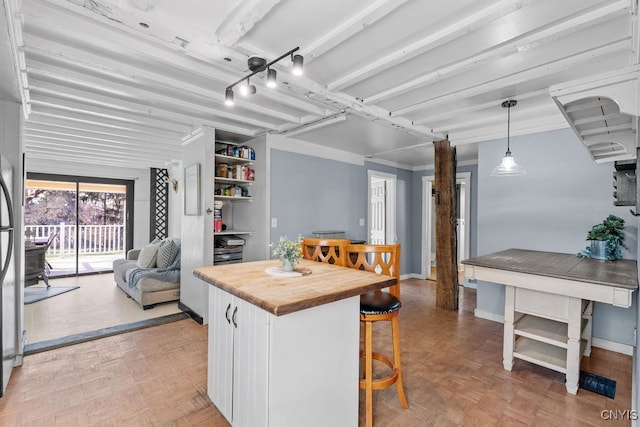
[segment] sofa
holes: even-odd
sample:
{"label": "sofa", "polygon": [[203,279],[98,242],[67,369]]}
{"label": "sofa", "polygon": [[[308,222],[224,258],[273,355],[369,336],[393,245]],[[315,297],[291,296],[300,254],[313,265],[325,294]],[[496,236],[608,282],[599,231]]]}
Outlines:
{"label": "sofa", "polygon": [[126,259],[118,259],[113,261],[114,278],[117,286],[131,298],[138,302],[144,310],[151,308],[160,303],[179,300],[180,296],[180,240],[175,238],[168,238],[162,240],[156,239],[141,249],[133,249],[127,252]]}

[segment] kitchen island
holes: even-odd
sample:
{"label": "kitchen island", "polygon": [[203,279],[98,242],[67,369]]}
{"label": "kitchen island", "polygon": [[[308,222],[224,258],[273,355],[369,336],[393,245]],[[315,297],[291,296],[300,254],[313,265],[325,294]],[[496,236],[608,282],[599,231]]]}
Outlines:
{"label": "kitchen island", "polygon": [[605,261],[578,257],[573,254],[567,254],[517,249],[507,250],[462,261],[465,266],[465,278],[486,281],[505,285],[505,303],[503,349],[503,365],[506,370],[512,370],[514,357],[524,360],[564,373],[566,377],[566,390],[572,394],[577,394],[581,356],[590,354],[591,343],[593,301],[627,308],[631,306],[633,292],[638,288],[637,261],[629,260]]}
{"label": "kitchen island", "polygon": [[208,393],[213,402],[233,426],[358,426],[359,335],[359,295],[396,284],[394,277],[305,260],[296,267],[306,275],[292,278],[275,277],[265,274],[265,270],[280,265],[276,260],[196,268],[193,275],[212,285],[209,291]]}

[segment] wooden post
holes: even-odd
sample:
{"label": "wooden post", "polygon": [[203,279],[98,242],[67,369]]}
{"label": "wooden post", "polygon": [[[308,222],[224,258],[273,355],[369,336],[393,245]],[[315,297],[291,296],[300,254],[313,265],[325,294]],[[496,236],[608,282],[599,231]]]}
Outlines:
{"label": "wooden post", "polygon": [[455,209],[456,187],[456,153],[455,148],[451,148],[449,140],[434,141],[435,155],[435,204],[436,248],[437,271],[436,275],[437,281],[436,306],[442,308],[453,310],[458,310],[458,281],[456,215]]}

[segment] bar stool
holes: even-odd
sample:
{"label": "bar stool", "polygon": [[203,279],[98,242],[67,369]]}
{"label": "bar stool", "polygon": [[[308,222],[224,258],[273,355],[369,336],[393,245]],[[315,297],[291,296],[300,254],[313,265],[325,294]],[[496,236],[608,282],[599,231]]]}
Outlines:
{"label": "bar stool", "polygon": [[304,259],[326,263],[333,264],[340,266],[346,266],[346,247],[349,243],[349,241],[345,239],[332,239],[310,238],[302,238],[302,250]]}
{"label": "bar stool", "polygon": [[[363,377],[359,381],[359,387],[365,391],[366,427],[372,426],[373,413],[372,404],[372,391],[387,388],[396,383],[397,392],[401,404],[404,409],[409,407],[403,387],[400,351],[400,343],[398,315],[401,306],[400,297],[400,245],[375,245],[357,244],[347,246],[346,253],[347,267],[359,269],[394,276],[399,281],[396,285],[389,287],[388,291],[380,291],[370,292],[361,296],[360,301],[360,320],[364,327],[364,351],[360,353],[364,361]],[[379,321],[390,321],[392,329],[393,353],[393,359],[373,350],[372,336],[373,324]],[[373,379],[373,360],[377,360],[390,367],[390,372],[382,378]]]}

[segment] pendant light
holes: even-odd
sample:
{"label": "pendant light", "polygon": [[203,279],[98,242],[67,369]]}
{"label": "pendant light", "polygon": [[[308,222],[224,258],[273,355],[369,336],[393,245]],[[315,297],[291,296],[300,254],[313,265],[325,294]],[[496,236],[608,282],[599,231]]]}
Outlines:
{"label": "pendant light", "polygon": [[493,169],[490,176],[518,176],[526,174],[526,170],[524,168],[517,164],[510,150],[510,108],[517,104],[516,100],[509,99],[501,104],[502,108],[507,108],[508,113],[507,130],[507,150],[500,164]]}

